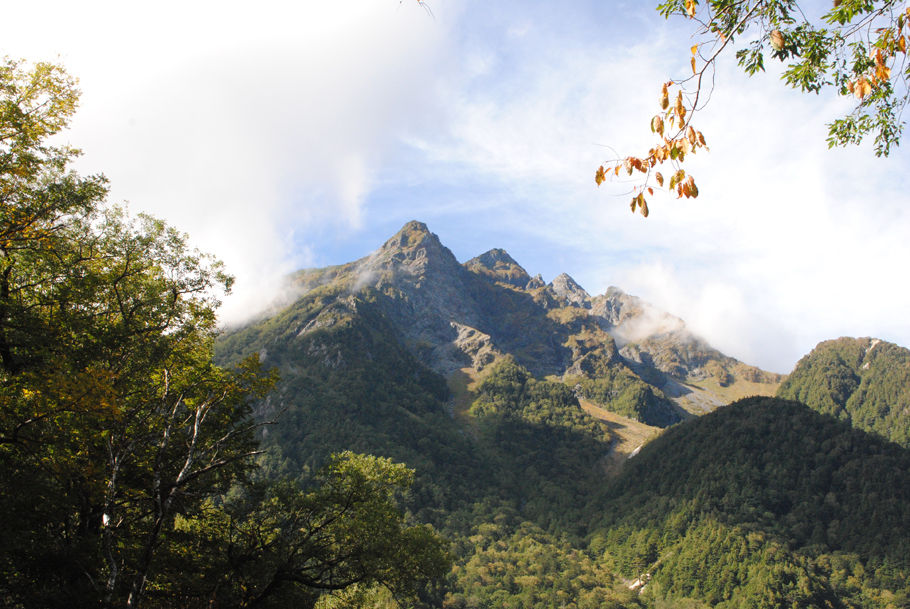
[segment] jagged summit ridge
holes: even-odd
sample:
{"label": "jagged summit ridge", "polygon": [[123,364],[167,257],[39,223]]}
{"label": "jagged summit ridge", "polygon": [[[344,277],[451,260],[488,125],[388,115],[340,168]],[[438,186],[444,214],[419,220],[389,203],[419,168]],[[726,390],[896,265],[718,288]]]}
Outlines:
{"label": "jagged summit ridge", "polygon": [[504,249],[494,248],[470,260],[464,264],[465,268],[473,272],[499,282],[507,284],[524,290],[532,278],[523,267],[508,254]]}
{"label": "jagged summit ridge", "polygon": [[[293,278],[300,293],[298,321],[288,333],[304,341],[311,332],[329,329],[337,319],[362,316],[357,308],[332,307],[335,302],[352,298],[390,323],[402,344],[427,366],[444,375],[468,368],[478,372],[502,356],[511,355],[536,376],[576,377],[604,375],[633,380],[631,385],[600,393],[604,396],[637,391],[642,381],[674,398],[689,394],[702,395],[690,384],[713,378],[724,388],[743,378],[744,365],[720,353],[687,330],[683,321],[613,286],[605,294],[591,297],[575,279],[564,272],[547,284],[539,274],[532,277],[506,250],[497,247],[461,264],[424,222],[410,221],[371,254],[359,260],[334,267],[302,271]],[[721,398],[699,401],[699,410],[707,410],[721,403]],[[775,383],[757,371],[747,371],[759,383]]]}

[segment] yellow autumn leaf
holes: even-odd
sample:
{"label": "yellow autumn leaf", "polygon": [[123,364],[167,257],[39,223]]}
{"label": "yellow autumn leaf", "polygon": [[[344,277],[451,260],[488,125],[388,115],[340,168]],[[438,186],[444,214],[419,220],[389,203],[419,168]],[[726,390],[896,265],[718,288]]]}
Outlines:
{"label": "yellow autumn leaf", "polygon": [[691,66],[693,74],[697,73],[696,60],[694,56],[691,59]]}
{"label": "yellow autumn leaf", "polygon": [[906,41],[905,37],[902,35],[898,38],[897,43],[897,47],[900,52],[905,53],[906,53]]}
{"label": "yellow autumn leaf", "polygon": [[876,66],[884,66],[884,57],[880,48],[875,51],[872,58]]}
{"label": "yellow autumn leaf", "polygon": [[698,44],[694,44],[690,49],[693,56],[696,55],[698,47]]}
{"label": "yellow autumn leaf", "polygon": [[660,187],[663,187],[664,181],[663,175],[659,172],[655,172],[655,179]]}
{"label": "yellow autumn leaf", "polygon": [[860,77],[856,82],[854,86],[854,95],[861,101],[867,96],[871,93],[872,86],[868,79],[864,77]]}
{"label": "yellow autumn leaf", "polygon": [[664,121],[662,117],[657,115],[652,118],[651,124],[651,128],[652,132],[655,132],[662,136],[664,131]]}
{"label": "yellow autumn leaf", "polygon": [[690,18],[694,18],[696,11],[696,5],[695,0],[686,0],[685,4],[685,8],[687,13]]}
{"label": "yellow autumn leaf", "polygon": [[600,186],[605,180],[605,171],[602,165],[596,170],[595,180],[597,185]]}

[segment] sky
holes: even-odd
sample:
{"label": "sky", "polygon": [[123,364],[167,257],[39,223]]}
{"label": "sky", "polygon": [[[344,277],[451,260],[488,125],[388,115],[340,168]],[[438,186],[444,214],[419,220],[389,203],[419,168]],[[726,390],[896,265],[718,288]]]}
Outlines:
{"label": "sky", "polygon": [[131,211],[156,214],[190,235],[192,244],[221,258],[237,280],[220,313],[225,323],[238,323],[281,294],[282,277],[299,268],[341,264],[369,254],[412,218],[423,221],[462,262],[497,246],[505,249],[529,272],[549,280],[566,271],[593,295],[615,285],[678,316],[719,350],[751,364],[785,374],[820,341],[843,336],[873,336],[910,347],[910,155],[907,144],[886,159],[875,158],[870,146],[828,150],[825,123],[850,108],[842,98],[800,94],[779,83],[777,67],[751,78],[741,75],[731,57],[719,62],[711,101],[695,121],[710,146],[685,162],[700,186],[698,199],[651,198],[649,219],[629,212],[628,182],[594,183],[594,171],[604,160],[644,152],[654,143],[648,127],[663,82],[687,73],[692,27],[685,19],[663,20],[652,3],[596,0],[557,3],[531,0],[429,0],[422,6],[409,0],[211,2],[31,1],[6,6],[0,28],[0,56],[61,62],[81,83],[81,107],[64,139],[84,152],[76,167],[83,173],[104,173],[111,182],[110,200],[126,203]]}

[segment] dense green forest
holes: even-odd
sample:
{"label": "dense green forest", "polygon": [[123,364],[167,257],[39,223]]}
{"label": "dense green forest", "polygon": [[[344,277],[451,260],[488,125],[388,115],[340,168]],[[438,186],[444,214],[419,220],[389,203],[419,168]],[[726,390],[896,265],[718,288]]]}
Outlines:
{"label": "dense green forest", "polygon": [[796,367],[779,389],[778,396],[801,401],[819,412],[845,420],[857,427],[880,435],[905,447],[910,447],[910,350],[887,342],[868,338],[841,338],[821,343],[798,362]]}
{"label": "dense green forest", "polygon": [[618,479],[602,496],[604,517],[595,522],[592,548],[600,549],[619,571],[631,577],[640,569],[651,574],[652,594],[698,598],[714,606],[779,606],[786,601],[797,606],[823,606],[828,600],[835,606],[900,606],[910,600],[910,540],[906,534],[910,523],[910,452],[794,402],[765,398],[747,399],[670,430],[645,447]]}

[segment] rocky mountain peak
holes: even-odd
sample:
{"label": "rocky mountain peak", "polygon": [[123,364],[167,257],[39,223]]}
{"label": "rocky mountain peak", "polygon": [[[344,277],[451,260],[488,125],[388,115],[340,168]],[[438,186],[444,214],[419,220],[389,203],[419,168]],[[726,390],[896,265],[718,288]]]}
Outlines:
{"label": "rocky mountain peak", "polygon": [[565,273],[562,273],[551,282],[549,286],[559,299],[564,301],[564,303],[572,305],[583,306],[590,300],[590,296],[572,277]]}
{"label": "rocky mountain peak", "polygon": [[401,229],[382,246],[379,251],[392,253],[399,252],[409,252],[422,248],[445,249],[435,234],[429,231],[428,227],[424,223],[416,221],[410,221],[404,225]]}
{"label": "rocky mountain peak", "polygon": [[423,275],[428,268],[445,269],[460,269],[460,266],[451,251],[442,244],[437,235],[431,232],[423,222],[409,221],[396,234],[385,242],[382,247],[363,261],[362,266],[370,270],[384,269],[395,272],[403,271],[413,276]]}
{"label": "rocky mountain peak", "polygon": [[504,283],[522,289],[526,287],[531,280],[530,276],[504,249],[494,248],[468,261],[463,265],[469,270],[497,282]]}

